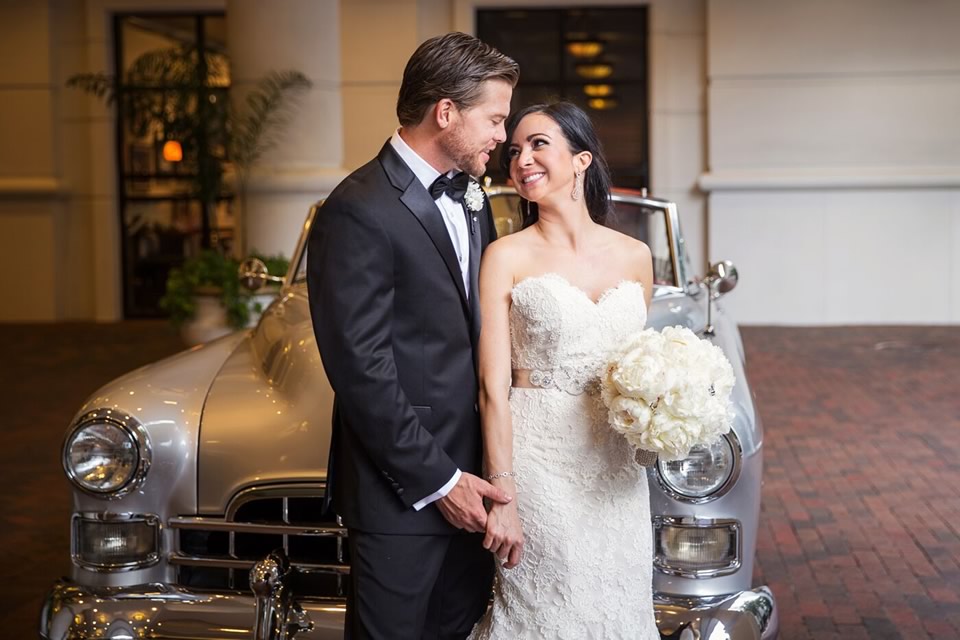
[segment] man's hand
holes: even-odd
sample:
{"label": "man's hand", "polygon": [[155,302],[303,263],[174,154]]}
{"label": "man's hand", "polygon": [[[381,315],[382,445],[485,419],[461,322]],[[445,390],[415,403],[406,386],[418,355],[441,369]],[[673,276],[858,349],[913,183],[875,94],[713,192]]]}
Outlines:
{"label": "man's hand", "polygon": [[464,529],[470,532],[478,533],[485,531],[487,515],[483,502],[483,498],[488,498],[496,503],[505,504],[511,502],[512,497],[480,478],[464,471],[457,483],[446,496],[436,501],[437,506],[446,520],[459,529]]}
{"label": "man's hand", "polygon": [[524,538],[517,510],[516,505],[493,505],[488,515],[487,521],[486,534],[483,541],[483,547],[495,554],[504,562],[503,566],[507,569],[513,568],[519,564],[522,554]]}

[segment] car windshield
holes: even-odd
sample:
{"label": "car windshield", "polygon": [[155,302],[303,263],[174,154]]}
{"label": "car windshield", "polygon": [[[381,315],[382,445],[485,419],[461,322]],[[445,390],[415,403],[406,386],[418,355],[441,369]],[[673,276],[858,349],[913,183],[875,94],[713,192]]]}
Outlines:
{"label": "car windshield", "polygon": [[[676,263],[673,256],[668,219],[669,212],[665,202],[661,205],[655,201],[627,196],[614,196],[615,211],[613,215],[606,221],[609,226],[646,243],[650,248],[653,256],[654,270],[654,284],[664,286],[680,286],[675,267]],[[520,198],[513,191],[491,193],[490,200],[497,232],[500,237],[520,230],[522,223],[519,207]],[[306,282],[306,249],[304,246],[293,282]]]}

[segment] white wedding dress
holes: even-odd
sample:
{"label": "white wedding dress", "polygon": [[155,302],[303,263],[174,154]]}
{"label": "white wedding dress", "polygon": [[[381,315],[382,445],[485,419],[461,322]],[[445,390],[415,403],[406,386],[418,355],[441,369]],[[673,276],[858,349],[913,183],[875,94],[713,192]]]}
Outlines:
{"label": "white wedding dress", "polygon": [[597,392],[597,382],[609,352],[627,336],[643,328],[647,317],[642,284],[628,280],[605,292],[597,302],[556,273],[521,280],[513,289],[510,317],[513,368],[530,370],[530,381],[541,388],[512,388],[510,392],[518,509],[525,539],[522,561],[513,569],[498,567],[492,605],[469,637],[474,640],[558,639],[659,640],[652,602],[652,532],[647,481],[644,469],[635,463],[630,445],[607,425],[606,411]]}

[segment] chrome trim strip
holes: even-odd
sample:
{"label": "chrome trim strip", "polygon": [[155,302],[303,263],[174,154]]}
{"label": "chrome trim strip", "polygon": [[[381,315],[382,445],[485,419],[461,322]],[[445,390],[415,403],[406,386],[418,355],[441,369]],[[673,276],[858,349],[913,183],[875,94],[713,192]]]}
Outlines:
{"label": "chrome trim strip", "polygon": [[[95,638],[177,638],[183,640],[223,640],[229,637],[251,639],[255,601],[252,593],[209,592],[156,583],[115,588],[106,587],[94,588],[78,585],[66,579],[59,579],[45,596],[39,622],[39,635],[46,640],[73,640]],[[338,640],[342,638],[346,604],[340,598],[297,597],[297,601],[315,625],[313,631],[296,633],[296,639]]]}
{"label": "chrome trim strip", "polygon": [[727,441],[734,457],[733,466],[727,479],[719,488],[709,495],[700,497],[690,496],[681,492],[670,484],[665,478],[661,469],[663,462],[658,460],[655,477],[662,491],[674,500],[689,504],[701,505],[714,501],[727,494],[736,484],[742,471],[743,461],[743,453],[742,446],[736,432],[732,430],[723,436]]}
{"label": "chrome trim strip", "polygon": [[323,498],[325,494],[325,482],[318,483],[275,484],[256,486],[251,486],[239,491],[230,502],[226,510],[225,519],[232,522],[237,511],[247,503],[256,500],[274,498],[278,499],[285,498]]}
{"label": "chrome trim strip", "polygon": [[[72,514],[71,523],[71,559],[74,564],[84,569],[99,573],[111,573],[131,571],[146,568],[157,564],[160,560],[161,555],[162,525],[159,517],[153,514],[115,513],[101,512],[81,512]],[[143,560],[124,563],[94,563],[83,560],[80,555],[78,548],[78,527],[81,520],[96,522],[142,522],[155,528],[155,549]]]}
{"label": "chrome trim strip", "polygon": [[[192,556],[176,552],[168,555],[168,559],[171,564],[181,566],[193,566],[241,570],[250,570],[259,560],[244,560],[232,558],[219,558]],[[350,571],[349,565],[321,564],[291,561],[291,565],[302,573],[313,574],[349,575]]]}
{"label": "chrome trim strip", "polygon": [[779,618],[776,599],[768,587],[762,586],[755,589],[719,596],[679,597],[654,593],[654,607],[660,634],[666,638],[720,638],[728,640],[773,640],[779,635]]}
{"label": "chrome trim strip", "polygon": [[[131,415],[118,409],[98,408],[88,412],[75,421],[68,431],[61,448],[61,463],[65,473],[73,485],[84,493],[98,498],[112,500],[120,498],[142,485],[149,470],[152,459],[152,450],[149,435],[141,423]],[[119,488],[106,492],[100,492],[89,489],[81,484],[67,462],[67,447],[74,435],[81,429],[93,423],[108,423],[123,429],[136,445],[138,458],[136,468],[128,481]]]}
{"label": "chrome trim strip", "polygon": [[171,529],[190,530],[228,531],[236,533],[253,533],[260,534],[309,536],[316,537],[347,537],[347,530],[335,527],[321,527],[286,525],[275,525],[235,522],[198,517],[192,518],[176,517],[168,519],[168,525]]}
{"label": "chrome trim strip", "polygon": [[306,219],[296,247],[293,254],[288,271],[285,277],[285,281],[282,287],[282,293],[298,282],[304,282],[296,280],[296,275],[299,274],[301,262],[306,251],[309,234],[310,229],[320,208],[326,199],[321,199],[311,206]]}
{"label": "chrome trim strip", "polygon": [[[664,574],[697,579],[703,579],[717,577],[734,573],[739,570],[742,564],[743,546],[742,528],[740,521],[735,519],[707,518],[700,518],[688,516],[653,516],[654,534],[654,568]],[[733,534],[736,546],[735,557],[727,566],[715,568],[698,570],[671,566],[664,561],[659,550],[659,538],[664,524],[677,528],[697,529],[716,528],[730,528]]]}

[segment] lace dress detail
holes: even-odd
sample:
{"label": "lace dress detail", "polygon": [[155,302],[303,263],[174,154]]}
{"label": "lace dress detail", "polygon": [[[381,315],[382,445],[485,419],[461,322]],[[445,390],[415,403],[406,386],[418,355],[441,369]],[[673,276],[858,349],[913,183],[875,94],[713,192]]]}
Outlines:
{"label": "lace dress detail", "polygon": [[513,288],[510,315],[513,368],[531,370],[530,381],[541,388],[512,388],[510,393],[518,508],[525,538],[524,556],[515,569],[498,568],[492,605],[469,637],[476,640],[550,639],[659,640],[653,609],[652,578],[653,547],[646,471],[634,461],[632,448],[606,424],[606,411],[598,395],[591,392],[612,348],[645,325],[646,315],[642,285],[628,280],[605,292],[597,302],[559,275],[549,274],[521,281]]}

